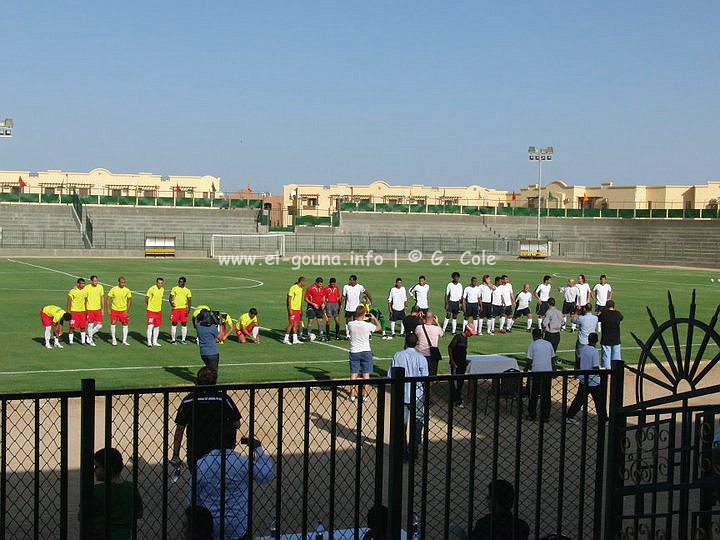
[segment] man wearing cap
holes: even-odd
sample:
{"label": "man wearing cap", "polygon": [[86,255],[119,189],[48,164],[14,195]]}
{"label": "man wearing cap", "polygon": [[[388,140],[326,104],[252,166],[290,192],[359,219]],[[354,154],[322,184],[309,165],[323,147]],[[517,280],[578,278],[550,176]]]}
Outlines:
{"label": "man wearing cap", "polygon": [[[452,375],[465,375],[468,365],[467,358],[467,352],[468,338],[476,333],[475,325],[469,322],[462,333],[454,335],[448,346],[450,369]],[[461,390],[463,385],[463,378],[458,378],[452,380],[451,390],[452,400],[455,406],[462,408],[464,407]]]}

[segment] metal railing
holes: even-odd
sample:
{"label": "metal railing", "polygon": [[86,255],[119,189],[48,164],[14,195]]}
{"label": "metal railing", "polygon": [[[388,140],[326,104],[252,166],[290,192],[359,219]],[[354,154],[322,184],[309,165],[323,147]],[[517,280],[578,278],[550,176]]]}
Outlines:
{"label": "metal railing", "polygon": [[[533,376],[519,372],[490,376],[439,377],[432,379],[404,379],[426,384],[423,436],[416,459],[403,460],[406,443],[403,429],[404,389],[403,379],[371,378],[370,401],[347,401],[347,388],[362,381],[324,381],[216,386],[215,391],[234,400],[244,420],[238,435],[259,439],[274,461],[274,481],[249,486],[248,530],[252,538],[268,535],[273,517],[279,534],[300,533],[305,537],[320,519],[329,531],[365,527],[367,510],[379,502],[389,507],[393,530],[418,528],[419,538],[447,538],[450,523],[469,531],[480,516],[487,513],[487,484],[493,479],[505,479],[514,486],[517,515],[529,524],[532,534],[564,533],[573,538],[600,538],[605,426],[595,416],[594,405],[584,404],[580,425],[566,425],[563,416],[576,391],[575,372],[558,371],[552,379],[552,402],[549,423],[527,420],[526,384]],[[133,538],[183,538],[184,511],[199,479],[187,470],[172,484],[169,465],[176,412],[181,401],[194,387],[124,390],[95,390],[93,381],[84,381],[82,392],[1,395],[0,510],[4,523],[0,538],[84,538],[90,526],[93,490],[93,451],[101,446],[118,448],[127,464],[123,477],[133,482],[145,508],[143,518],[134,522]],[[449,384],[464,379],[467,398],[465,409],[454,407],[449,398]],[[247,456],[248,447],[238,446],[238,452]],[[609,372],[602,372],[603,384],[607,384]],[[412,432],[416,414],[409,415]]]}

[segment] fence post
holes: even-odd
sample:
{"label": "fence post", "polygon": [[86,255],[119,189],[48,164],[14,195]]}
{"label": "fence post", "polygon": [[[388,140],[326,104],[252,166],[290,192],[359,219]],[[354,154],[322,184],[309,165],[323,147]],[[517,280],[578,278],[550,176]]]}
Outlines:
{"label": "fence post", "polygon": [[404,389],[405,369],[393,367],[390,400],[390,426],[388,490],[389,530],[391,539],[399,540],[402,522],[402,506],[403,456],[405,441],[404,410]]}
{"label": "fence post", "polygon": [[95,379],[82,379],[81,406],[80,455],[80,540],[88,540],[92,538],[93,516],[94,450],[95,404]]}
{"label": "fence post", "polygon": [[619,531],[622,523],[623,499],[619,494],[618,484],[624,481],[619,469],[624,458],[624,452],[622,446],[622,441],[624,436],[625,420],[623,413],[624,379],[624,362],[620,360],[613,360],[611,364],[611,378],[610,385],[608,439],[606,459],[605,496],[605,517],[603,538],[609,539],[616,538],[616,532]]}

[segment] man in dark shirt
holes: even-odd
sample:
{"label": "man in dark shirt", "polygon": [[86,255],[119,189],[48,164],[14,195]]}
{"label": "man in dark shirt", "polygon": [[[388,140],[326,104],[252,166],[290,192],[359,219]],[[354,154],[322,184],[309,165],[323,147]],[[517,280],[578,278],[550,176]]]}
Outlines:
{"label": "man in dark shirt", "polygon": [[469,540],[527,540],[530,533],[528,523],[514,516],[512,512],[515,500],[515,493],[512,484],[505,480],[498,479],[491,482],[488,486],[488,494],[490,513],[478,520],[469,536]]}
{"label": "man in dark shirt", "polygon": [[403,319],[403,324],[405,335],[414,334],[416,329],[421,323],[421,317],[420,319],[421,312],[420,308],[416,305],[414,305],[411,310],[411,314],[407,316]]}
{"label": "man in dark shirt", "polygon": [[[468,337],[476,334],[476,330],[473,323],[469,323],[461,334],[454,335],[448,346],[449,361],[452,375],[465,375],[468,365],[467,358]],[[463,378],[453,379],[451,388],[453,404],[460,408],[464,408],[464,403],[462,399],[462,394]]]}
{"label": "man in dark shirt", "polygon": [[621,360],[620,322],[623,320],[623,315],[615,309],[615,302],[612,300],[608,300],[603,310],[599,313],[598,317],[602,330],[601,338],[600,342],[602,350],[601,367],[605,369],[610,369],[612,360]]}
{"label": "man in dark shirt", "polygon": [[184,432],[187,427],[187,464],[194,471],[195,462],[211,450],[234,447],[236,439],[236,432],[241,423],[241,416],[237,407],[230,396],[219,391],[214,387],[217,379],[217,372],[208,367],[202,367],[197,374],[197,390],[189,394],[183,399],[175,418],[176,427],[173,444],[172,464],[179,464],[179,454]]}

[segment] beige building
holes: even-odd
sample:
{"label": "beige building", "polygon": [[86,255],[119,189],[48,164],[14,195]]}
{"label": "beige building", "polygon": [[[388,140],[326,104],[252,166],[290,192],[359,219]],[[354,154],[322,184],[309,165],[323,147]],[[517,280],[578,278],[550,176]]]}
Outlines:
{"label": "beige building", "polygon": [[113,173],[103,168],[96,168],[88,172],[70,172],[58,170],[51,170],[39,172],[23,171],[0,171],[0,193],[22,193],[47,195],[68,194],[74,189],[81,195],[113,196],[120,197],[201,197],[206,198],[221,195],[220,178],[208,175],[202,176],[166,176],[145,172],[131,174],[121,173]]}
{"label": "beige building", "polygon": [[[470,206],[538,208],[538,184],[531,184],[516,191],[497,190],[475,184],[464,187],[431,187],[420,184],[408,185],[392,185],[382,180],[378,180],[366,185],[339,183],[330,185],[314,184],[285,184],[283,192],[283,225],[292,225],[293,217],[310,218],[328,218],[339,210],[351,210],[391,212],[433,212],[454,211],[462,212],[462,207]],[[709,181],[703,185],[615,186],[611,181],[595,186],[569,185],[559,180],[554,180],[541,187],[542,207],[566,209],[592,208],[601,209],[702,209],[717,207],[720,196],[720,181]]]}

